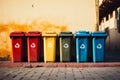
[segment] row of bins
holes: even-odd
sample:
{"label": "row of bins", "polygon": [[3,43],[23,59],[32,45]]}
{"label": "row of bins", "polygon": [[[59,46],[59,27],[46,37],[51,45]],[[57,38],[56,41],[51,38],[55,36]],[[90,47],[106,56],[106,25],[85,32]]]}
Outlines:
{"label": "row of bins", "polygon": [[[12,43],[12,61],[14,62],[25,61],[25,59],[28,59],[28,62],[35,62],[40,60],[40,53],[42,46],[40,46],[42,42],[42,37],[43,35],[44,57],[44,61],[47,62],[53,62],[55,61],[56,53],[56,44],[57,34],[54,32],[47,32],[43,33],[34,31],[32,32],[25,33],[23,32],[12,32],[10,35],[10,36]],[[105,32],[94,32],[90,34],[89,32],[83,31],[80,31],[76,32],[74,36],[75,36],[76,52],[76,61],[79,62],[87,62],[88,60],[88,56],[89,50],[88,50],[90,46],[89,45],[89,40],[91,36],[92,38],[92,44],[93,58],[93,62],[95,62],[104,61],[105,47],[105,42],[107,35]],[[59,37],[60,53],[60,61],[62,62],[71,61],[70,58],[71,60],[72,51],[71,51],[73,48],[73,36],[72,32],[62,32],[57,36]]]}

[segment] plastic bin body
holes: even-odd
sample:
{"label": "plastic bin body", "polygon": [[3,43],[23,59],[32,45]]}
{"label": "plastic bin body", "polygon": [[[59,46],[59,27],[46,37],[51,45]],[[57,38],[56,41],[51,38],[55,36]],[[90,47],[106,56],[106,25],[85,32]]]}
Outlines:
{"label": "plastic bin body", "polygon": [[36,31],[37,32],[33,31],[35,32],[29,32],[26,34],[27,38],[28,52],[28,62],[36,62],[40,60],[40,49],[41,51],[40,47],[41,35],[41,33]]}
{"label": "plastic bin body", "polygon": [[88,61],[88,52],[89,48],[88,50],[89,44],[89,39],[90,35],[89,32],[82,31],[78,31],[78,33],[77,31],[75,35],[76,39],[76,61],[79,62],[84,62]]}
{"label": "plastic bin body", "polygon": [[71,46],[72,40],[73,35],[72,32],[62,32],[59,34],[60,48],[60,61],[62,62],[67,61],[71,61],[71,48],[72,44]]}
{"label": "plastic bin body", "polygon": [[55,61],[56,53],[55,55],[56,51],[56,38],[57,34],[54,32],[46,32],[42,34],[44,42],[44,62],[54,62]]}
{"label": "plastic bin body", "polygon": [[92,41],[93,47],[93,62],[103,62],[104,61],[105,49],[105,42],[107,35],[105,32],[94,32],[93,34],[92,32],[92,37],[93,37]]}
{"label": "plastic bin body", "polygon": [[120,6],[117,10],[117,25],[118,31],[120,34]]}
{"label": "plastic bin body", "polygon": [[25,41],[26,43],[25,39],[26,41],[25,37],[25,33],[23,32],[12,32],[10,35],[11,40],[12,44],[12,62],[20,62],[24,61],[24,58],[26,58],[26,48]]}

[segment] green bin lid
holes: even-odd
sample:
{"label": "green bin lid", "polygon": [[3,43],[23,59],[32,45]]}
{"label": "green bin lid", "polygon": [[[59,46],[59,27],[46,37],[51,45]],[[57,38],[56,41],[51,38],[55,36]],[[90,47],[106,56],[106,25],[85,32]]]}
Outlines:
{"label": "green bin lid", "polygon": [[65,32],[60,32],[60,34],[72,34],[72,32],[67,31]]}
{"label": "green bin lid", "polygon": [[70,31],[66,32],[61,32],[59,33],[59,37],[72,37],[73,36],[72,32],[68,32]]}

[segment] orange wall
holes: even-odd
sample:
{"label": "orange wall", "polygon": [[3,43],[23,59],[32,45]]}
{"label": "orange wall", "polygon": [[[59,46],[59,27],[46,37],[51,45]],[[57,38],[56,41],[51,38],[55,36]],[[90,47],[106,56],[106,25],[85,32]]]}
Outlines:
{"label": "orange wall", "polygon": [[5,56],[10,54],[11,52],[11,43],[9,37],[10,32],[15,31],[23,31],[27,32],[33,30],[44,31],[49,30],[53,30],[57,32],[64,31],[70,31],[74,32],[78,30],[81,30],[94,31],[94,27],[97,22],[95,3],[95,0],[0,0],[0,40],[0,45],[3,45],[1,46],[0,47],[0,56]]}
{"label": "orange wall", "polygon": [[0,22],[8,23],[8,22],[12,21],[16,23],[27,23],[27,24],[32,22],[33,20],[37,20],[39,22],[46,21],[53,24],[58,25],[63,25],[68,26],[68,30],[73,31],[73,32],[79,29],[80,30],[86,30],[93,31],[93,27],[96,23],[96,17],[95,4],[95,0],[0,0]]}

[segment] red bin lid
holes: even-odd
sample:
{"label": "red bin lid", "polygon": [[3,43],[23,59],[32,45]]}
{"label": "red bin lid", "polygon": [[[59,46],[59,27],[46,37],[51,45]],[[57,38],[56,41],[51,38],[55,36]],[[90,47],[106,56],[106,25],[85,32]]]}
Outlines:
{"label": "red bin lid", "polygon": [[41,36],[42,33],[38,31],[31,31],[27,33],[26,32],[26,36]]}
{"label": "red bin lid", "polygon": [[25,33],[23,32],[11,32],[10,35],[10,37],[16,37],[19,36],[17,37],[24,36],[25,36]]}

